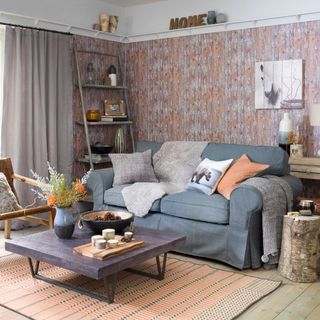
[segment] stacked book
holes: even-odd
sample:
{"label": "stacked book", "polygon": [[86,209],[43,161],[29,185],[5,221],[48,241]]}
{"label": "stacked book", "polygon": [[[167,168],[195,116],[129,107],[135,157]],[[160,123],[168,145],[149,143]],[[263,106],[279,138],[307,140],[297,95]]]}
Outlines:
{"label": "stacked book", "polygon": [[127,121],[127,115],[110,116],[103,115],[102,117],[101,115],[101,121],[106,122],[112,122],[123,121]]}
{"label": "stacked book", "polygon": [[[110,159],[108,155],[109,154],[96,154],[92,153],[92,161],[100,162],[107,161]],[[89,155],[85,155],[84,158],[89,161]]]}

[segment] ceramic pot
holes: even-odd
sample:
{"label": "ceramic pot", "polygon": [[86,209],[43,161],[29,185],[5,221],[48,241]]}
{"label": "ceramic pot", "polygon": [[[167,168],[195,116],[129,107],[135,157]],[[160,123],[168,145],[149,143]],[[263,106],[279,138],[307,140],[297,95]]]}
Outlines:
{"label": "ceramic pot", "polygon": [[288,113],[284,113],[283,119],[280,122],[279,127],[279,131],[278,138],[279,146],[285,150],[289,155],[290,153],[290,145],[288,139],[288,135],[292,130],[293,132],[293,125],[292,118],[291,120]]}
{"label": "ceramic pot", "polygon": [[290,157],[295,158],[303,158],[303,145],[301,144],[293,144],[291,145],[290,146]]}
{"label": "ceramic pot", "polygon": [[110,16],[109,23],[109,32],[114,33],[116,32],[118,26],[118,22],[119,20],[118,16]]}
{"label": "ceramic pot", "polygon": [[308,210],[313,214],[316,210],[316,206],[314,202],[315,201],[309,200],[301,200],[299,203],[298,207],[299,211],[302,210]]}
{"label": "ceramic pot", "polygon": [[75,210],[71,207],[65,208],[56,207],[56,215],[54,221],[54,231],[58,238],[65,239],[70,239],[72,236],[74,231],[75,225],[75,223],[73,215],[73,210]]}
{"label": "ceramic pot", "polygon": [[221,13],[219,13],[218,15],[217,13],[216,19],[216,23],[226,23],[227,21],[227,16],[225,14]]}
{"label": "ceramic pot", "polygon": [[207,20],[207,24],[215,24],[216,22],[216,12],[214,11],[208,11]]}
{"label": "ceramic pot", "polygon": [[110,16],[106,13],[101,13],[100,16],[100,23],[101,31],[106,32],[110,31],[109,30],[109,22]]}
{"label": "ceramic pot", "polygon": [[99,109],[89,109],[86,114],[87,121],[92,122],[97,122],[101,120],[101,115]]}
{"label": "ceramic pot", "polygon": [[124,153],[126,150],[126,142],[123,128],[118,128],[116,132],[115,137],[114,149],[116,153]]}

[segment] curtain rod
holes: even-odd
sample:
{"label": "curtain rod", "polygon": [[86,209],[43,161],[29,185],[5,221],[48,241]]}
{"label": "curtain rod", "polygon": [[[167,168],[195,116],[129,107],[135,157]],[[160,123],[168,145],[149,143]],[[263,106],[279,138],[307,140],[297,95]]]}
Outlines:
{"label": "curtain rod", "polygon": [[2,22],[0,22],[0,25],[4,25],[14,27],[25,29],[37,30],[38,31],[43,31],[55,33],[67,35],[73,35],[73,34],[69,32],[65,32],[54,30],[47,29],[41,28],[39,28],[28,26],[14,24]]}

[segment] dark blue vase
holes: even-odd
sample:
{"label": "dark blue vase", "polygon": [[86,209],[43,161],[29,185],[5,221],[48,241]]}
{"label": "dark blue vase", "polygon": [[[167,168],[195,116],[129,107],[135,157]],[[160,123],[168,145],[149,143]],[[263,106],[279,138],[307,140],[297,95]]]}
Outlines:
{"label": "dark blue vase", "polygon": [[215,24],[216,22],[216,12],[214,11],[208,11],[207,20],[207,24]]}
{"label": "dark blue vase", "polygon": [[56,207],[56,215],[54,221],[54,231],[58,238],[65,239],[70,239],[72,236],[74,231],[75,225],[75,223],[73,215],[73,210],[75,210],[71,207],[67,208]]}

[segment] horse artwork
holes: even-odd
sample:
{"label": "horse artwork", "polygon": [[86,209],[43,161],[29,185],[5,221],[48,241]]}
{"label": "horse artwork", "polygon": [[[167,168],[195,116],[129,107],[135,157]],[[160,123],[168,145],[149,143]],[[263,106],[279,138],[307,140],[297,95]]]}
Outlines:
{"label": "horse artwork", "polygon": [[302,60],[283,60],[281,61],[276,61],[256,62],[255,71],[255,109],[288,109],[303,108],[303,65]]}

